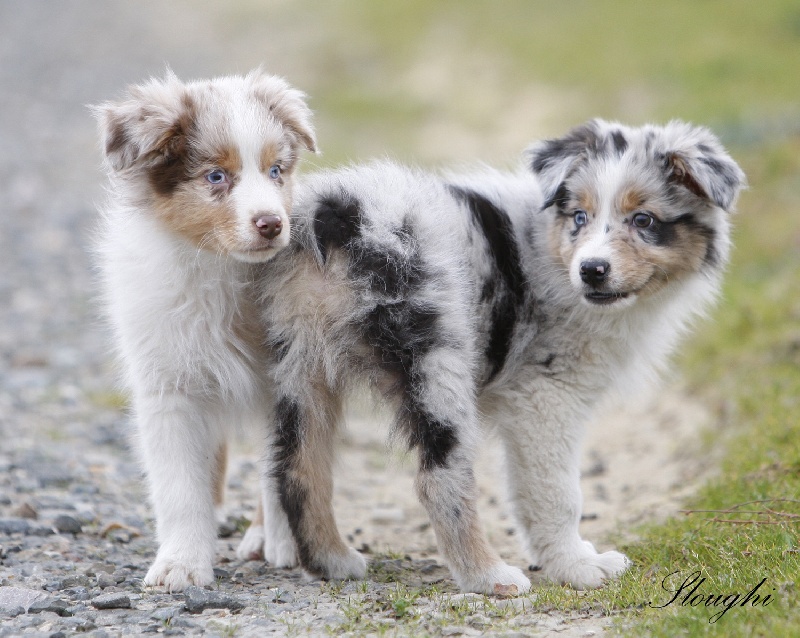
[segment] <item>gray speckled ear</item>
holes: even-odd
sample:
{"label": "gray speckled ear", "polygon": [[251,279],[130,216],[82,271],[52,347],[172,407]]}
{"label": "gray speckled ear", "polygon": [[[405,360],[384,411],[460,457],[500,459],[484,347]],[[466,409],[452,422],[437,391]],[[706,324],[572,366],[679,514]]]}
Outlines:
{"label": "gray speckled ear", "polygon": [[724,210],[732,210],[739,193],[746,184],[745,175],[736,163],[727,153],[715,135],[705,128],[694,126],[674,120],[664,127],[662,139],[657,143],[657,158],[661,157],[670,181],[680,185]]}
{"label": "gray speckled ear", "polygon": [[604,143],[600,131],[600,121],[592,120],[578,127],[574,128],[563,137],[537,142],[527,149],[524,154],[527,166],[539,177],[542,190],[546,202],[552,203],[557,192],[565,179],[577,163],[592,153],[596,154]]}

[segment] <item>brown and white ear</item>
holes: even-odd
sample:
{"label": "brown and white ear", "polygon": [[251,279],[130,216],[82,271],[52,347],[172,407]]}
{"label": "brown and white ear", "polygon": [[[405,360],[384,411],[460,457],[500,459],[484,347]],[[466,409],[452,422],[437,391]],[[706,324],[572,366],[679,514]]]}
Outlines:
{"label": "brown and white ear", "polygon": [[266,74],[259,70],[255,70],[248,75],[258,96],[268,104],[270,110],[278,121],[287,129],[295,139],[298,145],[313,153],[318,152],[315,134],[312,123],[312,112],[305,101],[306,95],[299,90],[293,88],[282,78]]}
{"label": "brown and white ear", "polygon": [[696,195],[727,211],[731,211],[740,192],[746,185],[746,177],[738,165],[727,153],[715,135],[705,128],[693,126],[679,121],[672,121],[663,130],[663,145],[658,156],[663,155],[663,165],[671,181],[684,187]]}
{"label": "brown and white ear", "polygon": [[602,139],[600,130],[603,122],[599,120],[592,120],[582,125],[574,128],[564,136],[535,143],[524,152],[525,163],[534,174],[538,176],[545,200],[545,208],[550,206],[564,181],[580,161],[597,152],[602,143]]}
{"label": "brown and white ear", "polygon": [[127,98],[117,102],[108,102],[90,107],[98,121],[102,148],[108,165],[115,171],[123,171],[138,163],[179,154],[187,132],[188,112],[192,106],[184,86],[172,72],[168,71],[163,81],[154,79],[144,84],[129,87]]}

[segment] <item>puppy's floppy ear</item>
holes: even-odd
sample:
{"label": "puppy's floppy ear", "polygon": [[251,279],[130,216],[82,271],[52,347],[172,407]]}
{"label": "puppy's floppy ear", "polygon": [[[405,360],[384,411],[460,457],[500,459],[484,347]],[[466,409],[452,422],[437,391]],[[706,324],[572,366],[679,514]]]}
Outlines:
{"label": "puppy's floppy ear", "polygon": [[746,184],[745,175],[737,164],[727,153],[715,135],[705,128],[693,126],[679,121],[673,121],[664,127],[659,146],[656,150],[656,159],[661,161],[670,181],[686,188],[698,196],[707,200],[725,210],[731,210],[734,205],[740,191]]}
{"label": "puppy's floppy ear", "polygon": [[286,81],[279,77],[266,74],[258,68],[246,77],[251,82],[258,97],[268,104],[270,110],[278,121],[292,134],[298,144],[302,146],[308,151],[316,153],[317,147],[315,135],[312,123],[312,112],[306,103],[304,93],[291,87]]}
{"label": "puppy's floppy ear", "polygon": [[129,87],[127,99],[117,102],[107,102],[90,108],[98,120],[102,148],[109,166],[116,171],[122,171],[131,167],[138,162],[180,154],[187,130],[192,104],[184,86],[172,72],[168,71],[163,80],[153,79],[146,83]]}
{"label": "puppy's floppy ear", "polygon": [[545,199],[545,208],[552,204],[564,181],[578,162],[599,152],[603,143],[600,130],[602,124],[601,120],[592,120],[582,125],[574,128],[563,137],[541,141],[534,144],[525,151],[524,156],[527,166],[539,179]]}

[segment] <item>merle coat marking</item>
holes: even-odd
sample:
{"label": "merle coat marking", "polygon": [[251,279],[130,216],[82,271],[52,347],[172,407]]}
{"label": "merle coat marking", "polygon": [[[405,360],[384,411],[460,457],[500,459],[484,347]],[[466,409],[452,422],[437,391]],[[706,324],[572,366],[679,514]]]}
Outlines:
{"label": "merle coat marking", "polygon": [[616,388],[631,392],[660,367],[691,320],[714,297],[729,250],[728,214],[745,177],[709,131],[677,122],[635,129],[595,120],[558,139],[534,145],[526,154],[527,169],[515,175],[485,169],[466,176],[439,176],[382,163],[313,175],[298,189],[293,221],[295,244],[263,267],[260,303],[269,342],[280,345],[270,364],[277,392],[274,416],[279,432],[270,468],[304,568],[321,577],[364,576],[364,559],[341,541],[330,507],[332,438],[340,422],[342,396],[360,382],[376,386],[395,406],[396,428],[419,453],[418,496],[427,508],[442,551],[459,585],[468,590],[491,593],[497,584],[515,584],[521,592],[531,586],[520,570],[505,565],[487,544],[477,519],[472,461],[483,421],[494,426],[504,442],[509,489],[526,549],[548,577],[580,587],[594,587],[626,569],[626,557],[613,551],[600,554],[578,535],[580,504],[578,458],[582,429],[599,399]]}

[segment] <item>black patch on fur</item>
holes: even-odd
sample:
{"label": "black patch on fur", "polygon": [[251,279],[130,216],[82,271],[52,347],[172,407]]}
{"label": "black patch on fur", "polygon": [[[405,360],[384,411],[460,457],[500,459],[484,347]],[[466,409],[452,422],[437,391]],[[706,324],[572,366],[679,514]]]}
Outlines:
{"label": "black patch on fur", "polygon": [[[490,366],[490,370],[487,382],[491,381],[504,367],[510,348],[520,309],[524,305],[525,291],[525,284],[519,251],[508,215],[480,194],[463,188],[451,186],[450,190],[454,197],[468,207],[472,214],[474,222],[483,234],[487,242],[489,251],[495,266],[494,285],[495,292],[492,304],[489,340],[485,354]],[[488,288],[484,283],[483,290]]]}
{"label": "black patch on fur", "polygon": [[404,424],[406,431],[410,448],[418,448],[420,456],[420,466],[422,470],[431,470],[447,466],[449,455],[458,442],[457,430],[453,425],[440,421],[425,411],[417,409],[413,404],[413,400],[408,399],[405,408],[408,415],[408,421]]}
{"label": "black patch on fur", "polygon": [[358,246],[351,248],[350,273],[357,278],[365,278],[371,290],[393,299],[408,297],[411,292],[419,287],[425,278],[425,270],[419,259],[406,257],[393,251],[385,250],[373,245]]}
{"label": "black patch on fur", "polygon": [[583,155],[587,156],[597,156],[605,154],[605,142],[598,134],[593,121],[573,129],[564,137],[548,140],[544,143],[542,148],[534,154],[531,168],[536,173],[541,173],[559,162],[572,157],[576,158]]}
{"label": "black patch on fur", "polygon": [[341,196],[329,195],[320,200],[315,211],[313,225],[314,235],[324,264],[330,247],[342,248],[360,236],[363,219],[361,204],[359,200],[350,194],[344,192]]}
{"label": "black patch on fur", "polygon": [[406,386],[411,384],[415,362],[425,355],[436,342],[436,324],[440,315],[434,308],[414,304],[409,301],[403,300],[393,303],[379,304],[370,311],[365,320],[365,336],[369,344],[378,351],[384,368],[402,378]]}
{"label": "black patch on fur", "polygon": [[292,478],[293,467],[302,443],[302,423],[299,404],[295,401],[285,397],[278,402],[275,410],[276,422],[276,438],[274,444],[274,463],[273,476],[278,484],[281,505],[288,519],[298,551],[298,556],[302,566],[312,574],[319,575],[324,574],[324,568],[316,564],[309,544],[302,532],[302,523],[308,498],[307,488]]}
{"label": "black patch on fur", "polygon": [[536,363],[544,367],[550,367],[552,363],[553,363],[557,356],[555,353],[549,353],[545,359],[542,361]]}
{"label": "black patch on fur", "polygon": [[562,182],[557,188],[553,195],[542,205],[542,210],[545,210],[555,204],[559,211],[563,211],[566,207],[571,195],[565,182]]}
{"label": "black patch on fur", "polygon": [[613,131],[611,134],[612,143],[615,150],[617,154],[621,156],[626,151],[628,147],[628,143],[625,137],[621,131]]}

